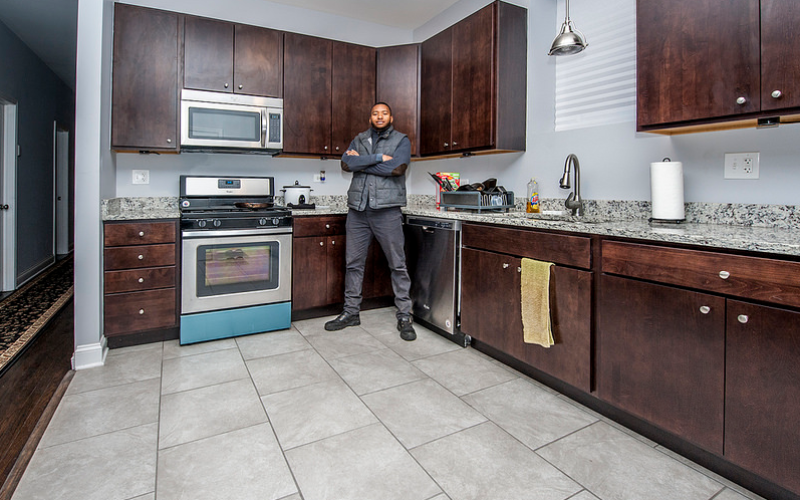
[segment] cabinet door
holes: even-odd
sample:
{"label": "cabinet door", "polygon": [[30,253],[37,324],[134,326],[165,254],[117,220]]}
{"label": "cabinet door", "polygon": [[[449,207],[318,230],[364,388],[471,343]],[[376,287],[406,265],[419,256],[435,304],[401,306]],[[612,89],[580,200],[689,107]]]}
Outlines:
{"label": "cabinet door", "polygon": [[[760,111],[760,85],[759,2],[751,0],[670,0],[637,0],[637,125],[639,129],[652,125],[729,116]],[[736,103],[739,98],[744,98],[743,104]]]}
{"label": "cabinet door", "polygon": [[494,253],[464,248],[462,252],[461,326],[462,332],[503,352],[510,353],[518,339],[522,339],[521,302],[518,294],[513,291],[520,291],[520,259]]}
{"label": "cabinet door", "polygon": [[327,269],[326,276],[327,298],[327,304],[344,303],[345,267],[345,236],[341,235],[326,237],[327,253]]}
{"label": "cabinet door", "polygon": [[725,363],[725,298],[666,286],[646,283],[602,274],[597,312],[597,341],[599,350],[597,363],[598,393],[601,399],[714,453],[722,455]]}
{"label": "cabinet door", "polygon": [[325,237],[293,238],[292,310],[301,310],[326,305],[328,300],[327,282],[326,274],[328,265],[327,254],[327,241]]}
{"label": "cabinet door", "polygon": [[332,154],[339,156],[343,154],[354,137],[368,128],[371,108],[375,101],[376,73],[376,49],[368,47],[340,42],[332,42],[332,83],[331,106],[332,111],[331,126]]}
{"label": "cabinet door", "polygon": [[761,0],[761,102],[762,110],[774,110],[800,106],[800,54],[800,4],[795,0]]}
{"label": "cabinet door", "polygon": [[234,24],[210,19],[187,16],[185,20],[184,51],[184,88],[222,92],[233,92],[234,32]]}
{"label": "cabinet door", "polygon": [[453,60],[452,119],[451,150],[458,150],[489,147],[493,145],[494,127],[493,99],[495,94],[494,83],[493,59],[495,38],[494,28],[495,24],[493,15],[495,4],[491,4],[453,26]]}
{"label": "cabinet door", "polygon": [[800,460],[800,428],[797,424],[797,417],[800,412],[800,313],[791,311],[729,300],[727,316],[727,346],[725,424],[725,458],[800,495],[800,476],[797,471]]}
{"label": "cabinet door", "polygon": [[420,119],[420,155],[426,155],[450,151],[451,132],[452,96],[452,86],[453,28],[449,28],[423,42],[421,46],[421,75],[420,90],[421,96]]}
{"label": "cabinet door", "polygon": [[245,94],[272,97],[283,97],[283,33],[275,30],[246,25],[236,24],[235,29],[234,58],[234,92]]}
{"label": "cabinet door", "polygon": [[123,4],[115,4],[112,100],[112,135],[111,142],[113,147],[129,148],[175,150],[178,146],[178,14]]}
{"label": "cabinet door", "polygon": [[324,155],[331,152],[331,58],[332,44],[330,40],[286,32],[284,43],[284,152],[289,153],[299,153]]}
{"label": "cabinet door", "polygon": [[386,102],[392,107],[394,120],[393,124],[395,129],[407,135],[411,143],[411,154],[416,157],[419,153],[418,145],[418,122],[419,100],[418,84],[419,80],[419,44],[377,48],[377,54],[376,101]]}

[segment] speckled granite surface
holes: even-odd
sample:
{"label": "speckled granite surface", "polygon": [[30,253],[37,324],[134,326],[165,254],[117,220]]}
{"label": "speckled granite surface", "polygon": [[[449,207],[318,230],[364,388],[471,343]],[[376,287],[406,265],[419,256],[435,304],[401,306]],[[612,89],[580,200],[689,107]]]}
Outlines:
{"label": "speckled granite surface", "polygon": [[[645,201],[586,200],[584,217],[572,217],[566,214],[556,215],[548,212],[563,210],[563,199],[542,199],[543,214],[525,214],[523,198],[516,198],[516,208],[508,213],[482,213],[443,211],[434,209],[434,196],[412,195],[404,212],[411,215],[442,217],[468,221],[592,234],[704,246],[725,249],[732,249],[800,256],[800,215],[796,206],[692,203],[686,203],[686,222],[681,224],[649,223],[650,203]],[[177,198],[164,197],[160,198],[117,198],[103,202],[103,220],[174,218],[180,217]],[[293,215],[299,216],[347,214],[346,196],[332,196],[314,196],[315,210],[294,210]],[[276,197],[276,204],[282,204],[282,197]]]}

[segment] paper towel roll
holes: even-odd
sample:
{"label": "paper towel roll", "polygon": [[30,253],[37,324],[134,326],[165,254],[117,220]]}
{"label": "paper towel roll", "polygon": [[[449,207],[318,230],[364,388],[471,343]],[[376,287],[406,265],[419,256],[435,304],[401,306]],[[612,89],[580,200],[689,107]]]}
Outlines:
{"label": "paper towel roll", "polygon": [[660,162],[653,162],[650,169],[651,183],[651,195],[652,215],[653,219],[680,221],[685,220],[684,201],[683,170],[681,162],[672,162],[667,160]]}

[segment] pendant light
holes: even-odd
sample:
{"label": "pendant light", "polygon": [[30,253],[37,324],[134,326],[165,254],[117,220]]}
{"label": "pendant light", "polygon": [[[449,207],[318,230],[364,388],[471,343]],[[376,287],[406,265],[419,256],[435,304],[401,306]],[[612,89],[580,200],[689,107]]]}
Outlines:
{"label": "pendant light", "polygon": [[574,28],[569,16],[569,0],[566,0],[566,16],[561,28],[560,32],[555,38],[553,42],[548,55],[554,56],[575,54],[586,48],[588,44],[585,40],[584,36],[581,32]]}

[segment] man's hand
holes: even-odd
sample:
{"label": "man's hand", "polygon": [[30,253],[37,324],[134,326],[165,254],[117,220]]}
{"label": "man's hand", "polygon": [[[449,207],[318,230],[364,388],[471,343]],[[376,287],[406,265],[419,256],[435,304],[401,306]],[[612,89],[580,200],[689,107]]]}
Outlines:
{"label": "man's hand", "polygon": [[384,154],[382,158],[382,161],[385,162],[389,161],[393,159],[391,156]]}
{"label": "man's hand", "polygon": [[351,156],[360,156],[358,152],[355,150],[349,149],[351,150],[347,150],[345,154]]}

